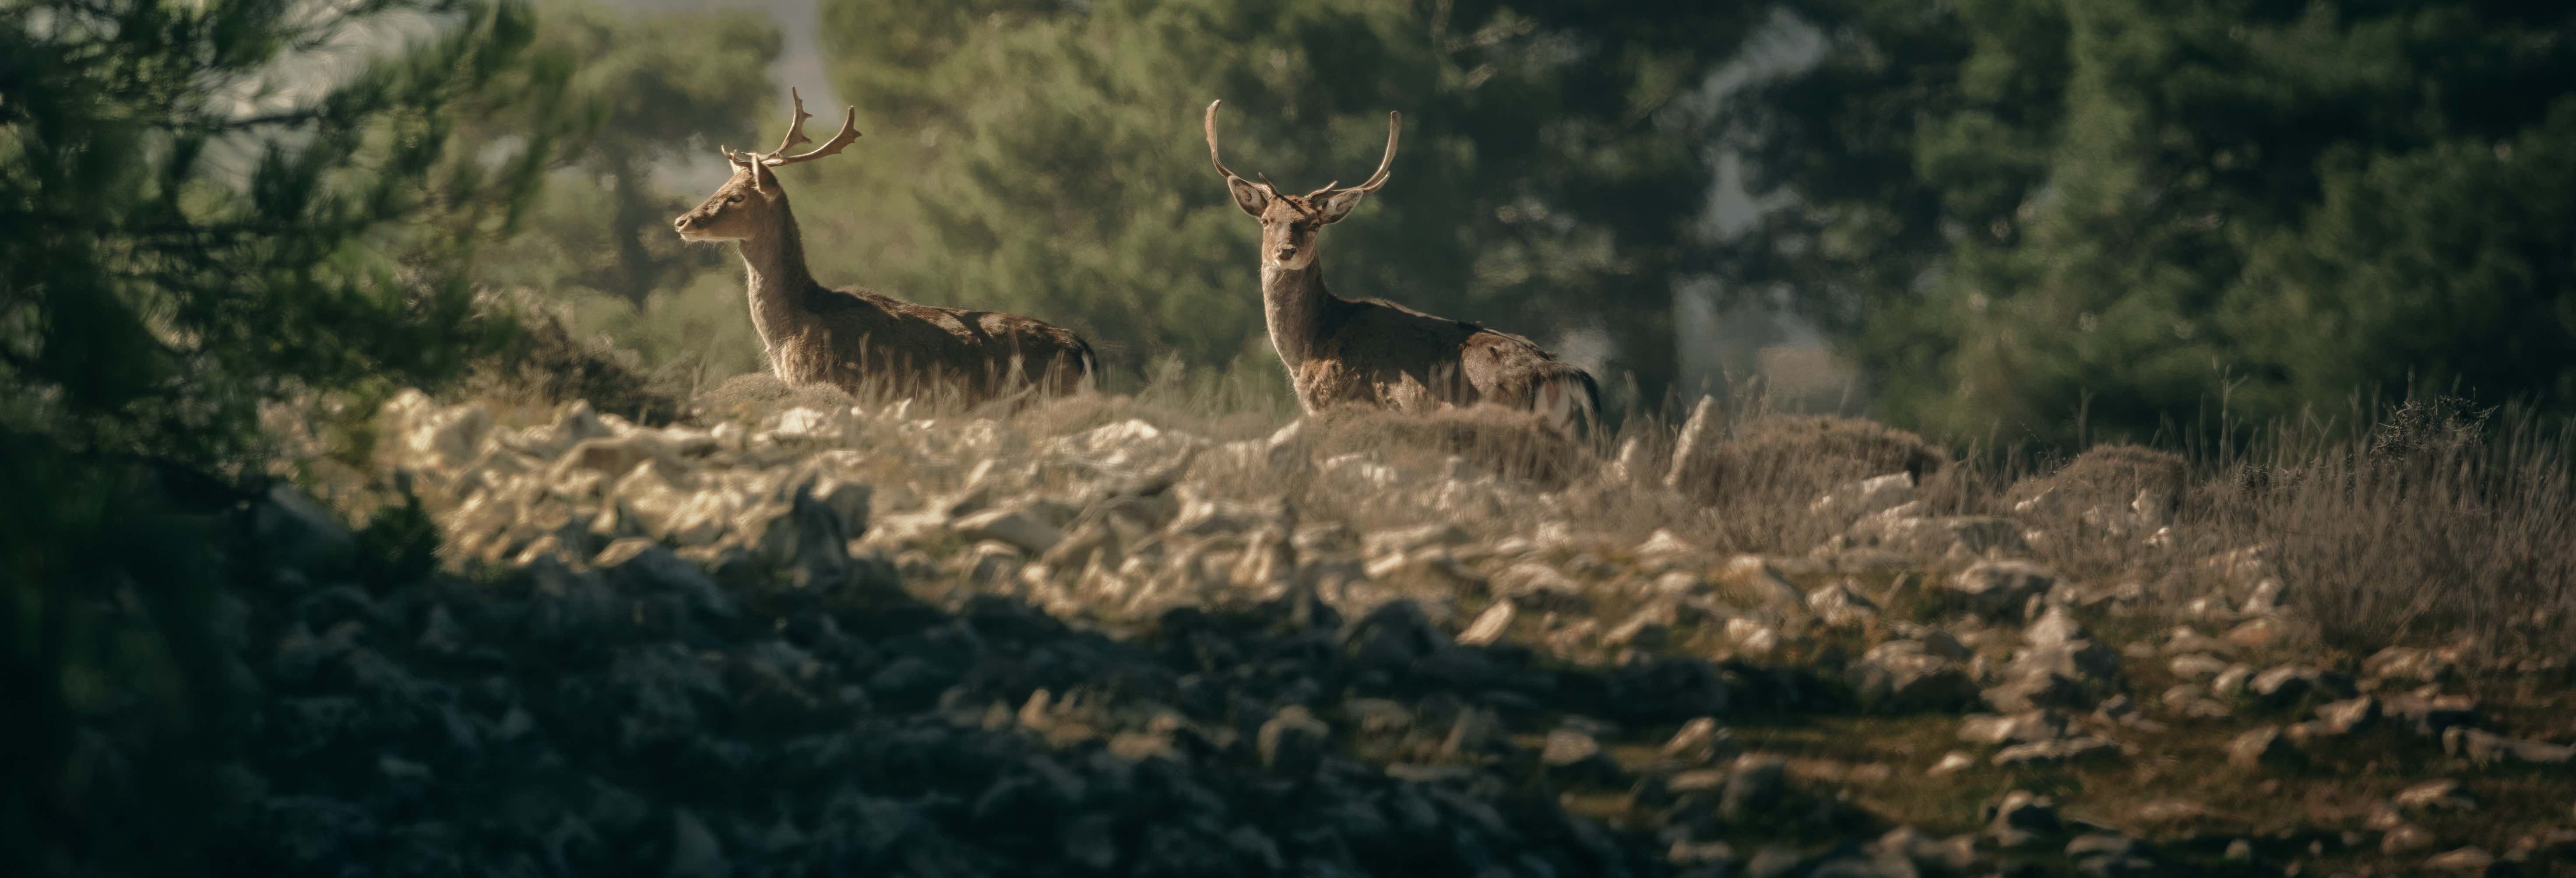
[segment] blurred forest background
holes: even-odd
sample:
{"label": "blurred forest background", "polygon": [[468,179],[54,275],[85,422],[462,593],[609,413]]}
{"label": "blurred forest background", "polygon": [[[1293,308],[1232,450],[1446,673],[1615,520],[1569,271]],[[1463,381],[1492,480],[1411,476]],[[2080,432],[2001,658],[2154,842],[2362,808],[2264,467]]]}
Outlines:
{"label": "blurred forest background", "polygon": [[[1765,375],[1797,404],[1858,411],[1931,434],[2061,447],[2104,437],[2196,442],[2235,425],[2344,419],[2384,399],[2445,393],[2562,417],[2576,400],[2576,11],[2565,4],[2234,0],[1772,0],[1768,2],[1503,0],[785,0],[775,3],[206,0],[0,0],[0,461],[0,514],[5,701],[20,713],[1,742],[0,849],[135,858],[192,849],[196,801],[224,780],[203,751],[225,742],[216,582],[245,571],[189,552],[132,552],[134,545],[195,545],[191,509],[221,507],[260,466],[259,403],[323,390],[354,394],[353,410],[401,385],[441,386],[523,343],[522,322],[480,304],[498,294],[560,310],[664,378],[701,383],[760,365],[730,250],[680,245],[667,223],[723,179],[715,146],[775,143],[791,84],[820,107],[855,103],[865,138],[842,158],[787,173],[819,277],[932,303],[1011,309],[1086,331],[1130,381],[1164,364],[1275,377],[1259,314],[1252,224],[1235,213],[1206,162],[1198,113],[1223,97],[1231,164],[1295,187],[1364,176],[1380,151],[1387,110],[1406,113],[1405,143],[1385,192],[1327,238],[1334,287],[1530,335],[1599,372],[1632,414]],[[167,763],[118,767],[156,781],[115,820],[77,812],[64,757],[85,747],[75,714],[168,741]],[[418,563],[398,522],[365,534],[386,564]]]}
{"label": "blurred forest background", "polygon": [[581,59],[572,90],[608,110],[568,171],[554,174],[526,232],[489,252],[478,279],[539,291],[659,367],[715,378],[759,365],[729,252],[680,246],[663,224],[723,178],[713,145],[774,140],[788,84],[859,109],[864,146],[790,178],[821,276],[927,302],[1016,310],[1082,329],[1132,375],[1167,357],[1194,368],[1273,369],[1259,317],[1252,229],[1219,196],[1195,122],[1208,100],[1226,98],[1233,163],[1298,187],[1364,174],[1379,148],[1385,111],[1403,109],[1409,126],[1389,190],[1327,239],[1336,288],[1527,333],[1602,374],[1630,410],[1758,383],[1787,405],[1860,411],[1939,435],[2042,441],[2205,434],[2217,424],[2347,415],[2374,399],[2442,392],[2563,411],[2576,399],[2575,245],[2576,54],[2568,11],[2510,4],[2202,3],[1784,3],[1286,2],[743,3],[715,13],[638,0],[622,7],[547,3],[539,41]]}
{"label": "blurred forest background", "polygon": [[[2439,392],[2563,413],[2576,401],[2575,245],[2576,12],[2521,5],[2214,2],[2165,4],[1778,2],[1745,4],[1298,0],[1282,3],[983,0],[961,3],[566,0],[493,11],[469,0],[386,0],[345,9],[281,0],[200,5],[16,1],[10,9],[5,130],[16,238],[9,310],[13,378],[64,387],[36,407],[158,396],[204,409],[274,377],[319,384],[388,371],[421,381],[472,356],[453,335],[475,323],[472,295],[501,291],[560,310],[576,331],[633,351],[643,369],[696,385],[760,367],[730,250],[681,244],[666,223],[723,179],[717,144],[768,144],[781,132],[786,87],[858,108],[863,146],[789,175],[819,276],[930,303],[1008,309],[1082,329],[1132,378],[1157,369],[1275,371],[1259,316],[1252,225],[1233,213],[1206,164],[1196,118],[1209,99],[1227,98],[1234,164],[1301,187],[1366,173],[1393,108],[1409,121],[1390,189],[1328,239],[1335,287],[1531,335],[1599,373],[1631,413],[1756,384],[1792,407],[1841,408],[1937,435],[2063,445],[2085,438],[2202,439],[2218,424],[2345,416],[2382,399]],[[291,239],[297,276],[270,295],[242,295],[243,265],[205,263],[214,248],[272,249]],[[183,329],[190,339],[156,367],[115,347]],[[109,60],[168,55],[178,67]]]}

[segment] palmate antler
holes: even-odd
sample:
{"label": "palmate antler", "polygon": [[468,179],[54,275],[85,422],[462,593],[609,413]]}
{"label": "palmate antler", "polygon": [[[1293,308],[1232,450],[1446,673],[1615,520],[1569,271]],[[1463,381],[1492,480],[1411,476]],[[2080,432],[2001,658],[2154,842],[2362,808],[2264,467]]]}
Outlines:
{"label": "palmate antler", "polygon": [[794,155],[786,155],[786,150],[798,145],[813,142],[802,130],[803,124],[813,117],[802,109],[801,94],[791,87],[793,107],[790,129],[778,147],[767,153],[743,153],[720,146],[728,161],[738,165],[747,166],[754,162],[772,168],[817,159],[836,154],[862,135],[855,129],[855,106],[849,106],[843,127],[829,140],[812,150]]}

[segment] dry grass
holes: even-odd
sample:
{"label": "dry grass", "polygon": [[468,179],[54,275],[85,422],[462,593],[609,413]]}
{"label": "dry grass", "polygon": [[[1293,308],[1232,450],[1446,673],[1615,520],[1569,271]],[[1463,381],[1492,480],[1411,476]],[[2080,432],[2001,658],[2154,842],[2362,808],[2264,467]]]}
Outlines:
{"label": "dry grass", "polygon": [[1430,467],[1454,455],[1485,471],[1532,482],[1553,491],[1598,468],[1600,462],[1586,445],[1552,428],[1539,415],[1489,408],[1418,413],[1336,411],[1314,419],[1306,428],[1308,445],[1321,457],[1365,452],[1390,457],[1388,462],[1401,466]]}
{"label": "dry grass", "polygon": [[2569,612],[2576,609],[2576,477],[2571,477],[2571,436],[2566,428],[2519,419],[2490,434],[2455,422],[2432,426],[2438,443],[2392,442],[2390,434],[2416,428],[2403,422],[2360,440],[2286,441],[2240,469],[2297,474],[2258,486],[2223,480],[2206,490],[2214,506],[2196,525],[2269,549],[2271,565],[2330,642],[2359,651],[2394,642],[2445,641],[2468,635],[2504,652],[2562,654],[2570,641]]}
{"label": "dry grass", "polygon": [[[1660,528],[1713,551],[1805,556],[1850,524],[1848,517],[1813,507],[1818,496],[1864,478],[1907,471],[1932,514],[2005,515],[2049,535],[2031,555],[2081,583],[2138,582],[2169,606],[2214,593],[2242,601],[2252,577],[2222,574],[2200,562],[2217,553],[2258,546],[2288,605],[2314,624],[2304,633],[2356,655],[2391,644],[2450,645],[2466,637],[2511,654],[2559,654],[2576,634],[2576,450],[2567,427],[2508,417],[2501,427],[2453,403],[2399,408],[2367,435],[2335,439],[2327,430],[2280,426],[2233,451],[2187,455],[2133,445],[2098,445],[2054,467],[2026,468],[2007,455],[1943,447],[1911,433],[1859,419],[1734,410],[1676,492],[1661,487],[1677,429],[1671,422],[1639,416],[1596,438],[1571,440],[1499,412],[1339,413],[1308,422],[1300,442],[1313,461],[1358,453],[1400,470],[1443,473],[1450,458],[1528,484],[1535,501],[1485,511],[1470,531],[1497,539],[1557,520],[1612,541],[1641,540]],[[1133,419],[1223,442],[1264,439],[1299,415],[1263,369],[1191,374],[1167,365],[1131,392],[1006,400],[979,406],[917,398],[906,409],[913,417],[994,416],[1033,440]],[[1230,460],[1210,483],[1219,493],[1246,498],[1288,497],[1311,521],[1340,520],[1360,529],[1460,521],[1461,510],[1397,502],[1345,479]],[[789,407],[888,406],[895,400],[745,377],[726,382],[696,400],[696,419],[749,419]],[[2108,530],[2082,516],[2095,505],[2125,510],[2142,489],[2173,498],[2172,530],[2162,539]],[[2016,514],[2011,504],[2050,487],[2070,501]],[[1634,448],[1627,472],[1611,464],[1626,445]]]}
{"label": "dry grass", "polygon": [[1861,419],[1816,415],[1758,414],[1730,427],[1725,438],[1677,476],[1679,484],[1696,495],[1714,497],[1787,490],[1813,496],[1851,481],[1903,471],[1919,481],[1948,464],[1949,455],[1911,433]]}
{"label": "dry grass", "polygon": [[689,390],[675,373],[647,372],[638,356],[600,340],[576,338],[557,311],[528,304],[497,300],[491,304],[512,314],[522,330],[497,356],[478,364],[469,380],[469,393],[507,407],[549,407],[574,400],[588,400],[595,409],[649,424],[666,424],[683,417]]}
{"label": "dry grass", "polygon": [[2102,506],[2125,508],[2143,491],[2163,497],[2168,511],[2179,506],[2191,486],[2189,462],[2179,454],[2130,444],[2108,444],[2087,449],[2052,473],[2016,481],[2004,498],[2017,504],[2051,491],[2070,507],[2080,509]]}

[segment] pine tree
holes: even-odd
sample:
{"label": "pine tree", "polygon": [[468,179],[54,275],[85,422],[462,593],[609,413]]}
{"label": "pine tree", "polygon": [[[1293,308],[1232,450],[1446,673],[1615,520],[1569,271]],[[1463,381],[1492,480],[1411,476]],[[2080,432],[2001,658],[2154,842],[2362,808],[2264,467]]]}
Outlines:
{"label": "pine tree", "polygon": [[805,219],[808,234],[867,242],[817,259],[826,272],[926,302],[1010,309],[1081,328],[1130,369],[1165,351],[1202,366],[1270,362],[1259,307],[1253,228],[1231,205],[1208,164],[1198,118],[1211,99],[1226,100],[1229,164],[1297,188],[1366,175],[1383,147],[1388,110],[1405,113],[1406,132],[1389,187],[1326,240],[1328,278],[1339,295],[1377,297],[1557,343],[1566,330],[1601,330],[1617,345],[1612,370],[1634,372],[1654,393],[1673,372],[1672,296],[1676,278],[1705,267],[1710,249],[1699,228],[1712,171],[1689,101],[1750,27],[1758,10],[1676,2],[1617,4],[1298,0],[1282,3],[1003,0],[931,5],[873,0],[829,6],[823,36],[840,92],[858,104],[868,138],[846,167],[822,172],[835,216]]}
{"label": "pine tree", "polygon": [[[289,2],[162,3],[155,0],[20,0],[0,6],[0,329],[0,567],[0,696],[12,709],[0,746],[0,849],[35,874],[178,874],[209,869],[219,819],[212,766],[239,727],[215,583],[230,574],[202,508],[227,509],[256,455],[256,405],[292,392],[451,376],[504,328],[472,319],[468,290],[457,279],[476,239],[513,223],[574,116],[560,107],[564,60],[529,57],[530,16],[518,6],[430,0],[324,5]],[[345,77],[324,62],[370,46],[371,33],[431,34]],[[517,119],[507,143],[456,142],[458,118]]]}
{"label": "pine tree", "polygon": [[481,260],[481,277],[497,285],[542,289],[555,296],[591,291],[640,309],[654,293],[684,288],[699,274],[731,263],[720,248],[687,246],[672,234],[669,221],[704,193],[681,191],[668,173],[673,167],[712,163],[719,143],[746,141],[772,108],[770,68],[779,56],[782,39],[776,27],[756,14],[741,12],[689,12],[638,14],[587,3],[552,3],[541,12],[538,49],[580,59],[567,86],[573,100],[595,114],[568,170],[554,175],[522,233],[497,246]]}
{"label": "pine tree", "polygon": [[2198,2],[2176,3],[1983,0],[1939,7],[1857,0],[1792,4],[1835,39],[1820,65],[1758,91],[1735,121],[1757,185],[1795,194],[1796,207],[1771,214],[1734,249],[1726,275],[1740,285],[1785,285],[1858,355],[1891,418],[1945,432],[2075,438],[2080,424],[2103,436],[2193,429],[2208,414],[2256,422],[2390,394],[2464,391],[2576,412],[2576,271],[2562,234],[2576,196],[2566,158],[2576,99],[2576,19],[2564,11],[2468,2],[2420,4]]}

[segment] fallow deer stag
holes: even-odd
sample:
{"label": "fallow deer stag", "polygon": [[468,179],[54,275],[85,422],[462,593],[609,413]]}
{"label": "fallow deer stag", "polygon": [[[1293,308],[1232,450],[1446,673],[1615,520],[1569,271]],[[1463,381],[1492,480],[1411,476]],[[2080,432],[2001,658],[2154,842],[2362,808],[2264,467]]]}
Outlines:
{"label": "fallow deer stag", "polygon": [[1338,188],[1332,184],[1301,196],[1279,193],[1264,176],[1258,184],[1239,177],[1224,165],[1218,151],[1218,101],[1208,105],[1204,122],[1211,158],[1237,206],[1262,224],[1260,276],[1268,333],[1302,408],[1311,414],[1338,404],[1358,404],[1409,411],[1488,404],[1537,412],[1567,433],[1598,421],[1598,387],[1589,373],[1559,360],[1527,338],[1423,313],[1384,300],[1337,298],[1326,289],[1317,254],[1319,229],[1343,219],[1368,195],[1386,184],[1399,141],[1400,114],[1392,113],[1384,157],[1374,174],[1356,187]]}
{"label": "fallow deer stag", "polygon": [[789,133],[777,149],[767,153],[742,153],[722,148],[734,174],[702,204],[674,220],[678,233],[688,241],[733,241],[746,266],[749,310],[774,375],[788,384],[830,383],[856,394],[872,384],[905,396],[945,388],[974,403],[1026,389],[1049,394],[1073,393],[1096,384],[1097,360],[1089,344],[1070,330],[1018,315],[919,305],[857,287],[825,288],[809,275],[798,225],[772,168],[833,156],[859,137],[852,106],[839,132],[817,148],[791,156],[786,150],[807,142],[801,96],[790,90],[794,106]]}

